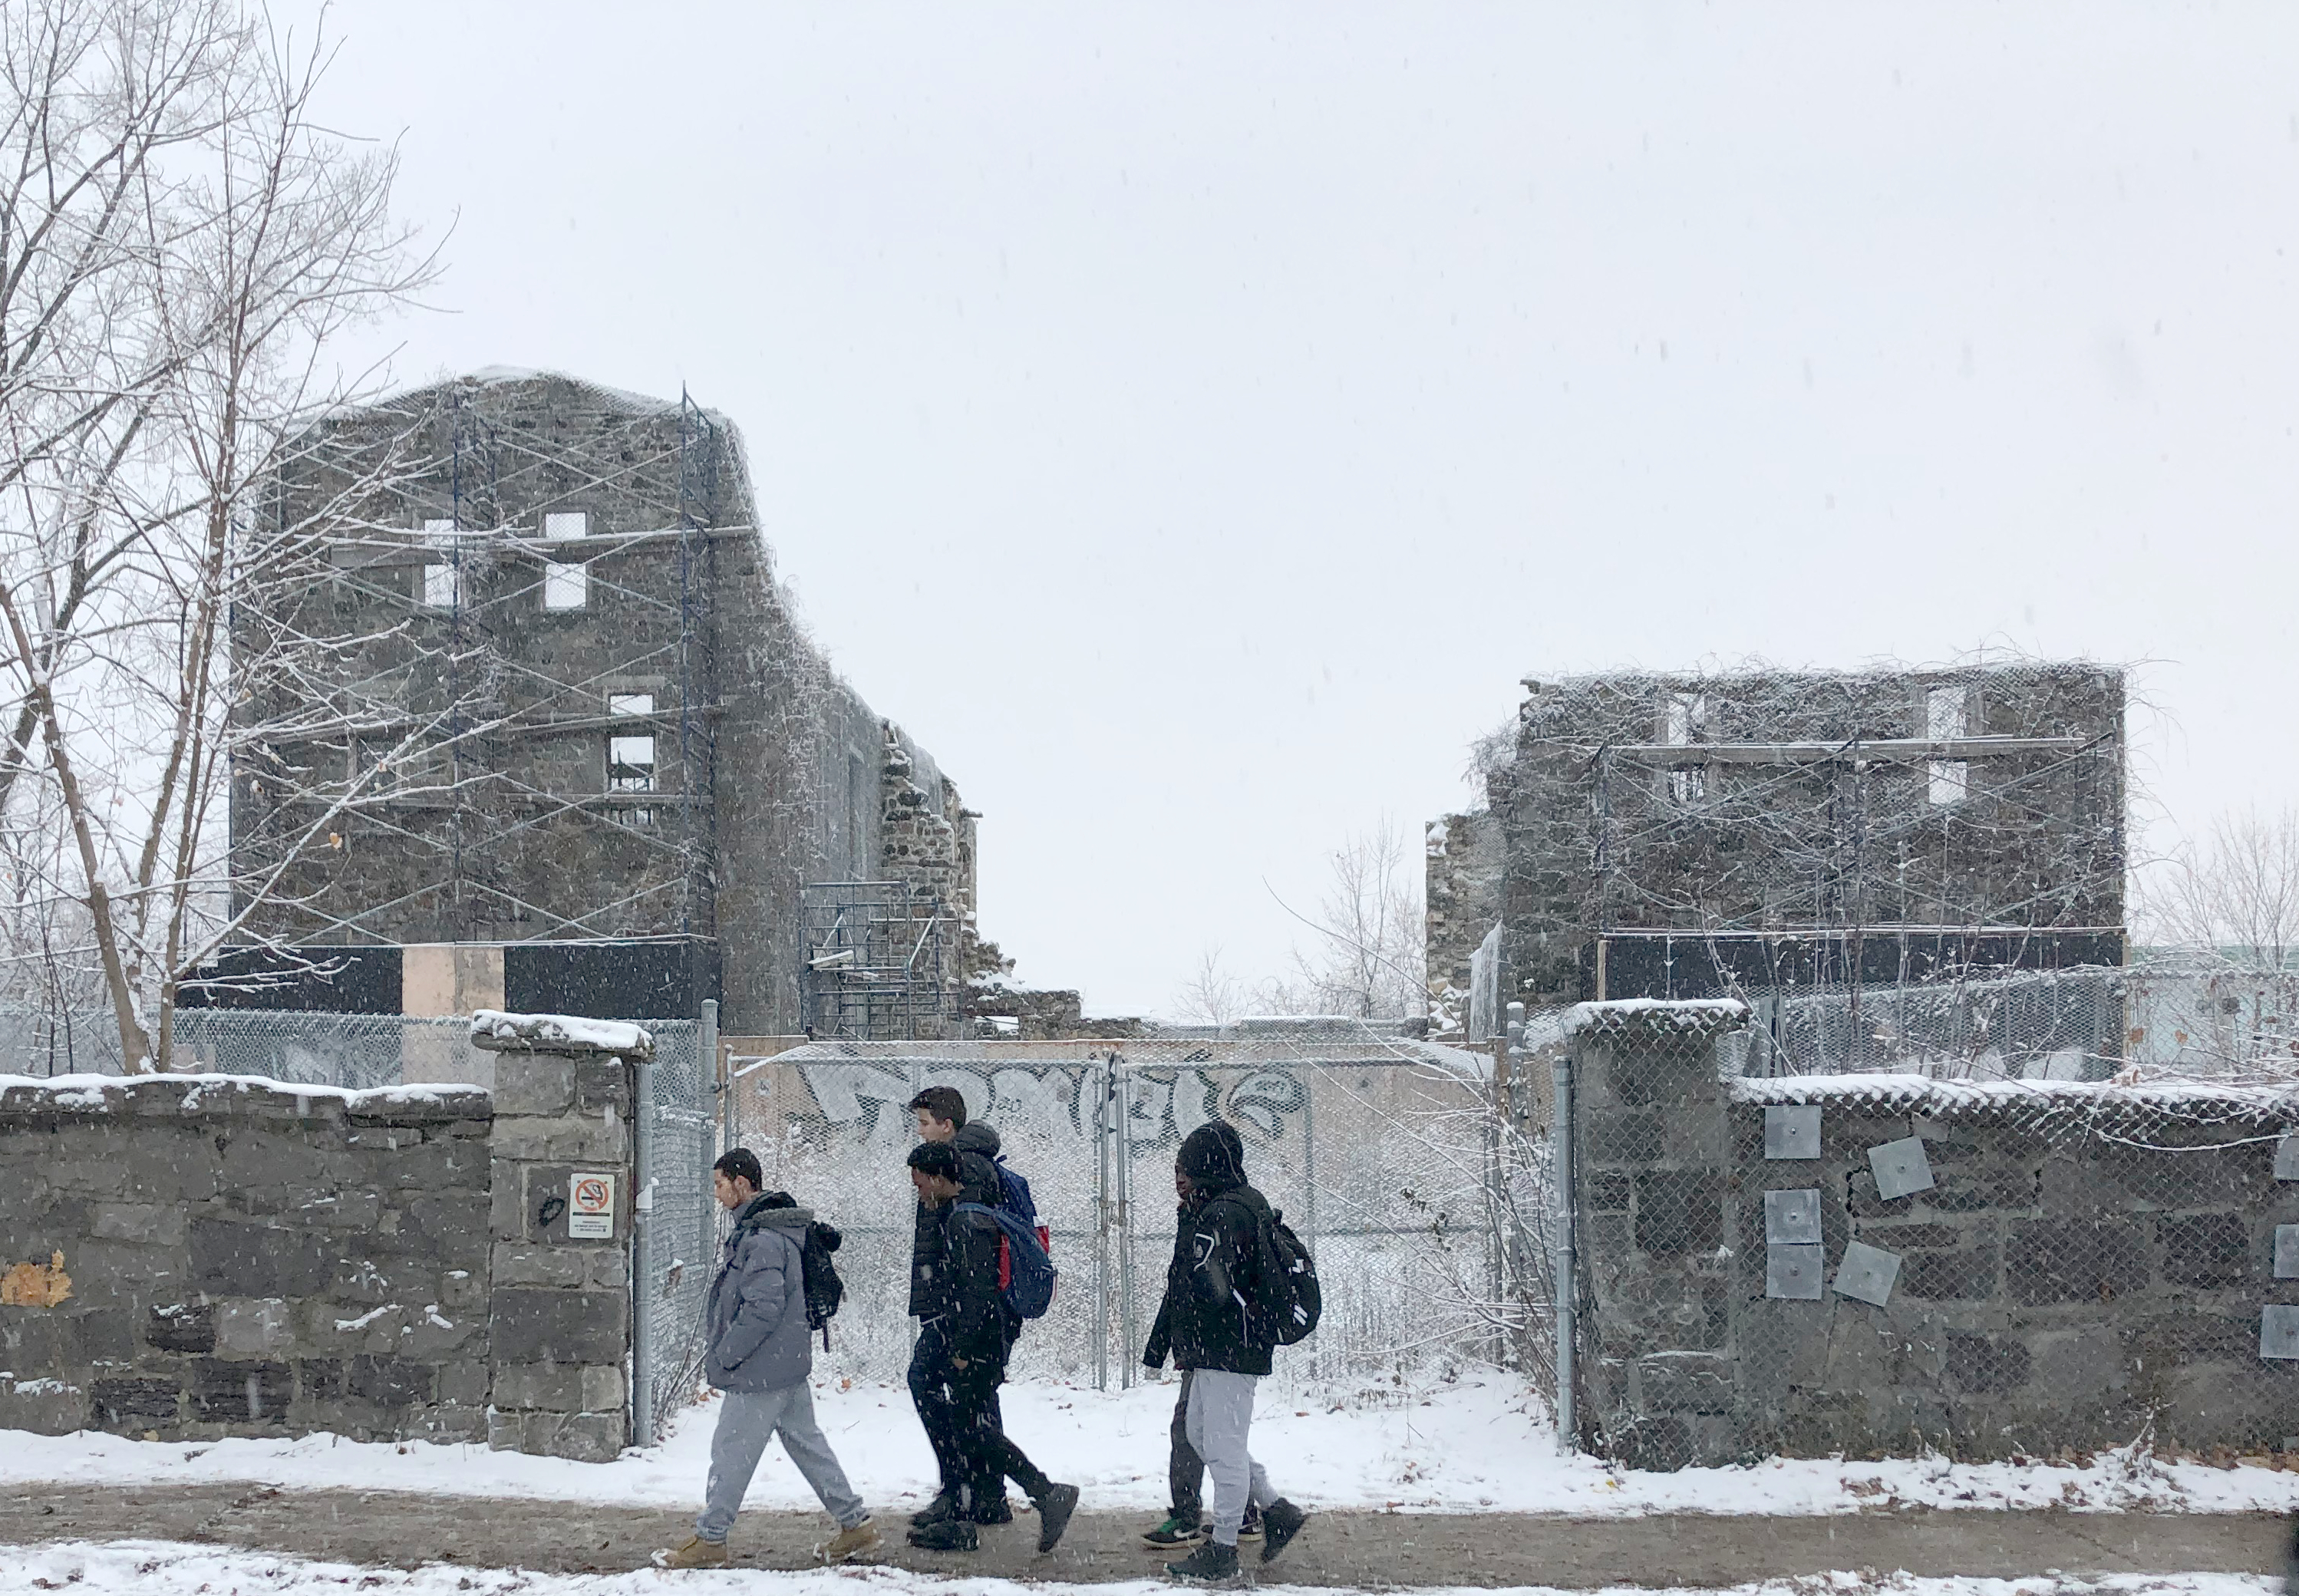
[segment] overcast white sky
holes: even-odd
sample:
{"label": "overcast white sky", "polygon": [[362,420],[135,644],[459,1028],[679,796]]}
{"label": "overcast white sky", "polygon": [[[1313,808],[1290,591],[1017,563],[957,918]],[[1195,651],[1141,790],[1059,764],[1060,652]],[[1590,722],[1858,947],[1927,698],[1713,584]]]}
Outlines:
{"label": "overcast white sky", "polygon": [[1274,968],[1298,933],[1262,884],[1307,907],[1345,834],[1460,806],[1466,741],[1511,712],[1525,673],[1761,656],[1798,665],[1940,659],[1986,644],[2154,662],[2142,680],[2170,719],[2134,717],[2142,777],[2179,822],[2293,797],[2294,464],[2299,464],[2299,11],[2287,5],[613,5],[347,0],[332,109],[346,129],[404,137],[403,213],[449,239],[440,307],[386,330],[406,378],[498,363],[540,366],[723,409],[745,429],[768,530],[809,623],[871,703],[916,733],[983,811],[983,921],[1034,985],[1083,986],[1090,1013],[1158,1010],[1207,944],[1248,977]]}

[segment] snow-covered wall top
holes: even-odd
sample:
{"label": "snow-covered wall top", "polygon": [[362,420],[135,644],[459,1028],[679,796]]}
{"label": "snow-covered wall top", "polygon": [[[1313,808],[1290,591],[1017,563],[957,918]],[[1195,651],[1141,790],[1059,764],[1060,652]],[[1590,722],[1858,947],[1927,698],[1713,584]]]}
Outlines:
{"label": "snow-covered wall top", "polygon": [[1749,1010],[1739,999],[1660,1000],[1641,998],[1599,1002],[1580,1002],[1566,1010],[1562,1024],[1567,1035],[1617,1035],[1630,1030],[1677,1032],[1690,1035],[1711,1035],[1734,1029],[1746,1022]]}
{"label": "snow-covered wall top", "polygon": [[2042,1110],[2094,1115],[2200,1113],[2220,1121],[2235,1116],[2277,1123],[2299,1120],[2299,1088],[2195,1082],[2128,1086],[2101,1082],[2008,1080],[1958,1081],[1909,1075],[1853,1074],[1734,1079],[1729,1085],[1732,1101],[1740,1105],[1816,1104],[1942,1118],[2022,1115]]}
{"label": "snow-covered wall top", "polygon": [[560,1015],[527,1015],[478,1009],[470,1018],[470,1041],[475,1047],[492,1052],[530,1052],[611,1054],[635,1060],[652,1057],[653,1041],[651,1033],[635,1024]]}
{"label": "snow-covered wall top", "polygon": [[110,1076],[86,1074],[44,1077],[0,1075],[0,1118],[61,1112],[262,1113],[266,1110],[305,1117],[334,1110],[351,1116],[411,1123],[489,1118],[492,1112],[489,1093],[483,1087],[461,1084],[412,1085],[360,1091],[251,1076],[223,1074]]}

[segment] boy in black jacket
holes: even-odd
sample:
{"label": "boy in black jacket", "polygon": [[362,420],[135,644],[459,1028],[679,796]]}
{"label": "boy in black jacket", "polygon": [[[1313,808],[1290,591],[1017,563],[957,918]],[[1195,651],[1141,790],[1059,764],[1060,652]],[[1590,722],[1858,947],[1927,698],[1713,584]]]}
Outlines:
{"label": "boy in black jacket", "polygon": [[1274,1338],[1260,1304],[1271,1219],[1266,1201],[1245,1181],[1239,1138],[1209,1124],[1191,1132],[1176,1156],[1176,1185],[1190,1209],[1186,1225],[1188,1266],[1179,1283],[1170,1277],[1158,1323],[1168,1335],[1177,1363],[1191,1371],[1186,1424],[1188,1442],[1203,1459],[1215,1488],[1212,1539],[1166,1570],[1177,1578],[1205,1581],[1231,1578],[1237,1573],[1237,1544],[1248,1501],[1262,1507],[1265,1534],[1261,1561],[1271,1561],[1299,1534],[1307,1515],[1275,1493],[1264,1469],[1250,1455],[1249,1438],[1257,1379],[1270,1372]]}
{"label": "boy in black jacket", "polygon": [[1079,1498],[1077,1487],[1051,1481],[1003,1434],[993,1406],[1011,1340],[1007,1312],[998,1285],[1000,1231],[987,1215],[955,1212],[965,1188],[959,1152],[947,1143],[924,1141],[912,1150],[908,1161],[914,1185],[937,1230],[932,1239],[936,1264],[922,1278],[920,1343],[912,1371],[912,1389],[944,1479],[959,1483],[954,1513],[911,1530],[909,1543],[933,1550],[976,1550],[978,1540],[973,1498],[978,1481],[1013,1478],[1029,1492],[1040,1517],[1039,1551],[1050,1552],[1059,1541]]}
{"label": "boy in black jacket", "polygon": [[[1187,1415],[1193,1375],[1185,1363],[1176,1362],[1181,1379],[1169,1433],[1169,1514],[1163,1522],[1142,1534],[1143,1544],[1155,1550],[1183,1551],[1209,1539],[1211,1526],[1204,1513],[1204,1462],[1187,1437]],[[1166,1277],[1168,1292],[1185,1282],[1191,1264],[1191,1220],[1204,1200],[1177,1171],[1176,1238]],[[1143,1362],[1153,1370],[1162,1368],[1171,1350],[1170,1318],[1162,1308],[1143,1354]],[[1208,1128],[1232,1147],[1238,1168],[1243,1167],[1243,1142],[1234,1128],[1222,1120],[1208,1121]],[[1259,1508],[1249,1501],[1240,1532],[1241,1541],[1258,1542],[1262,1535]]]}

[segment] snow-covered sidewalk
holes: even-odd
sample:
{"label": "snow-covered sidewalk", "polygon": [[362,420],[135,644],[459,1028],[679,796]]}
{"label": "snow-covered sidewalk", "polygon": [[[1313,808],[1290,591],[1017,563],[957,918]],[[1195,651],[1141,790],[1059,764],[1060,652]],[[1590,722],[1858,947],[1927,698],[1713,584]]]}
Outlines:
{"label": "snow-covered sidewalk", "polygon": [[[0,1596],[67,1590],[86,1596],[330,1596],[348,1589],[398,1596],[656,1596],[671,1591],[710,1596],[1170,1596],[1175,1586],[1156,1580],[1084,1585],[986,1578],[947,1579],[885,1568],[859,1567],[803,1573],[740,1571],[668,1575],[652,1570],[611,1575],[557,1575],[436,1565],[403,1571],[154,1542],[123,1542],[93,1545],[82,1542],[0,1550]],[[2280,1580],[2245,1575],[2121,1575],[2092,1580],[2052,1575],[2021,1579],[1934,1578],[1843,1572],[1728,1587],[1705,1596],[2279,1596]],[[1265,1583],[1256,1588],[1280,1596],[1307,1589]],[[1427,1596],[1471,1596],[1468,1591],[1432,1587]],[[1675,1592],[1639,1591],[1634,1596],[1675,1596]],[[1546,1596],[1542,1587],[1515,1587]],[[1631,1596],[1625,1589],[1600,1596]]]}
{"label": "snow-covered sidewalk", "polygon": [[[1612,1471],[1589,1458],[1559,1459],[1540,1399],[1504,1376],[1483,1376],[1420,1389],[1376,1386],[1346,1392],[1263,1391],[1253,1442],[1281,1488],[1310,1507],[1419,1512],[1512,1512],[1600,1517],[1672,1512],[1812,1516],[1896,1507],[2234,1512],[2299,1509],[2299,1475],[2249,1464],[2225,1468],[2110,1452],[2084,1467],[2006,1464],[1952,1466],[1941,1459],[1868,1463],[1805,1460],[1664,1474]],[[358,1443],[328,1436],[194,1443],[145,1442],[94,1432],[54,1438],[11,1434],[0,1453],[0,1486],[43,1482],[130,1484],[251,1482],[292,1490],[340,1488],[691,1509],[702,1484],[715,1407],[706,1403],[685,1416],[664,1443],[593,1466],[458,1445]],[[1153,1510],[1166,1506],[1168,1427],[1175,1386],[1162,1383],[1107,1392],[1053,1384],[1011,1385],[1003,1395],[1008,1429],[1043,1468],[1083,1486],[1089,1508]],[[931,1456],[902,1387],[818,1384],[818,1411],[855,1485],[876,1508],[921,1503],[931,1492]],[[747,1500],[752,1508],[815,1510],[812,1497],[779,1449],[770,1449]]]}

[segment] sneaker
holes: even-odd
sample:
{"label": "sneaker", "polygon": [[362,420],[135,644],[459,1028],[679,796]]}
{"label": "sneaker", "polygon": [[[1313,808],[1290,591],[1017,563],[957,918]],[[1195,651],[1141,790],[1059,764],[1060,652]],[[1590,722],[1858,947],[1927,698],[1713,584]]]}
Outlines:
{"label": "sneaker", "polygon": [[877,1552],[882,1547],[882,1536],[873,1519],[867,1517],[859,1524],[842,1530],[829,1541],[813,1548],[816,1559],[827,1564],[842,1564]]}
{"label": "sneaker", "polygon": [[951,1517],[910,1531],[907,1538],[911,1546],[924,1550],[941,1551],[973,1551],[979,1549],[977,1527],[970,1521]]}
{"label": "sneaker", "polygon": [[958,1510],[956,1497],[947,1492],[937,1494],[925,1509],[910,1516],[910,1524],[915,1529],[946,1520],[955,1516]]}
{"label": "sneaker", "polygon": [[[1259,1509],[1249,1503],[1241,1525],[1240,1541],[1260,1541],[1264,1536],[1263,1517]],[[1208,1532],[1210,1535],[1210,1525]]]}
{"label": "sneaker", "polygon": [[1309,1515],[1282,1498],[1268,1507],[1263,1516],[1265,1535],[1260,1558],[1266,1563],[1274,1559],[1301,1531]]}
{"label": "sneaker", "polygon": [[1155,1550],[1182,1550],[1199,1545],[1208,1538],[1210,1530],[1193,1515],[1187,1517],[1174,1514],[1155,1528],[1143,1534],[1141,1539],[1145,1546]]}
{"label": "sneaker", "polygon": [[1009,1524],[1013,1518],[1013,1510],[1009,1501],[1002,1496],[994,1501],[978,1507],[967,1516],[977,1525],[993,1525]]}
{"label": "sneaker", "polygon": [[1042,1494],[1033,1499],[1041,1520],[1038,1550],[1042,1554],[1051,1552],[1060,1540],[1078,1503],[1080,1492],[1075,1485],[1052,1483]]}
{"label": "sneaker", "polygon": [[1166,1565],[1166,1575],[1180,1581],[1207,1584],[1235,1580],[1240,1573],[1237,1548],[1208,1541],[1197,1548],[1188,1559]]}
{"label": "sneaker", "polygon": [[666,1569],[725,1568],[729,1566],[729,1554],[726,1542],[706,1541],[697,1536],[691,1537],[676,1549],[659,1550],[652,1555],[654,1566]]}

